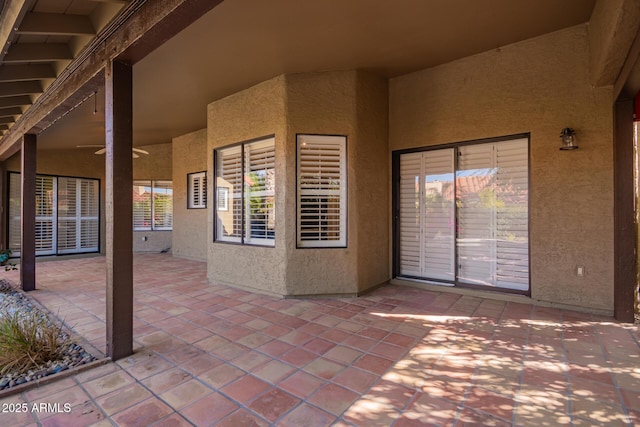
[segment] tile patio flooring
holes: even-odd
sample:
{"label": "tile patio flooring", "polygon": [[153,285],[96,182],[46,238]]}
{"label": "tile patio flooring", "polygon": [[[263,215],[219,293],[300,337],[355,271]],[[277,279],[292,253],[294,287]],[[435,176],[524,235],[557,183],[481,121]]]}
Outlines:
{"label": "tile patio flooring", "polygon": [[[640,331],[638,325],[616,324],[613,319],[535,306],[388,285],[360,299],[280,299],[206,283],[206,264],[159,255],[135,255],[135,354],[131,357],[1,399],[0,403],[18,402],[70,403],[71,413],[0,413],[0,425],[85,426],[251,426],[400,426],[529,425],[619,426],[640,425]],[[93,345],[104,350],[104,257],[37,263],[38,288],[31,296],[60,316]]]}

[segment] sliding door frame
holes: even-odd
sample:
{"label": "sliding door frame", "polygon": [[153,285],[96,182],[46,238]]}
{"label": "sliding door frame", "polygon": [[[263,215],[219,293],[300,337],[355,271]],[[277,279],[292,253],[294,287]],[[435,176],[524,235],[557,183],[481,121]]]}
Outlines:
{"label": "sliding door frame", "polygon": [[[392,272],[394,278],[404,278],[421,282],[466,288],[517,294],[531,296],[531,202],[531,133],[523,133],[511,135],[428,146],[392,151]],[[458,160],[457,149],[464,146],[503,142],[518,139],[527,139],[527,178],[528,182],[527,193],[527,216],[528,274],[528,287],[526,291],[493,286],[477,285],[458,281],[459,266],[458,257],[459,256],[457,242],[454,246],[454,281],[448,281],[426,278],[404,276],[400,274],[401,255],[400,246],[400,187],[401,183],[400,168],[400,159],[403,154],[454,148],[454,194],[457,201],[457,192],[456,173],[458,169]],[[454,238],[456,243],[458,238],[457,223],[458,219],[456,211],[456,227]]]}

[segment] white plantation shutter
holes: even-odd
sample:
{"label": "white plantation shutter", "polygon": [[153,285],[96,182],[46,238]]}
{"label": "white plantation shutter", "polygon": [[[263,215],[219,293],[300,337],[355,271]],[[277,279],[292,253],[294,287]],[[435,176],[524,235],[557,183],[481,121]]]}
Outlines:
{"label": "white plantation shutter", "polygon": [[275,141],[273,137],[268,139],[244,145],[245,159],[245,174],[244,178],[245,188],[245,243],[271,245],[275,245]]}
{"label": "white plantation shutter", "polygon": [[423,222],[421,193],[422,183],[422,153],[411,153],[400,156],[400,203],[399,207],[400,257],[400,274],[408,276],[422,276],[422,262],[423,258],[422,251],[422,236]]}
{"label": "white plantation shutter", "polygon": [[297,239],[299,247],[346,247],[347,198],[346,149],[346,137],[334,136],[298,135],[297,145],[298,205],[298,232]]}
{"label": "white plantation shutter", "polygon": [[455,234],[454,165],[454,149],[444,149],[442,150],[428,151],[423,153],[423,169],[424,185],[422,195],[424,202],[424,225],[423,229],[424,235],[423,250],[424,256],[423,275],[430,278],[453,281],[455,274]]}
{"label": "white plantation shutter", "polygon": [[495,270],[495,248],[494,241],[495,215],[495,191],[493,185],[495,171],[494,167],[493,144],[479,144],[459,147],[458,168],[456,175],[456,182],[458,205],[458,230],[459,279],[465,282],[487,285],[492,284]]}
{"label": "white plantation shutter", "polygon": [[42,176],[36,175],[36,220],[35,229],[36,241],[36,255],[46,255],[55,254],[56,229],[54,219],[54,212],[56,204],[56,180],[51,176]]}
{"label": "white plantation shutter", "polygon": [[57,253],[75,253],[99,251],[99,181],[90,179],[68,178],[60,177],[58,181],[58,202],[57,221],[58,225],[57,242]]}
{"label": "white plantation shutter", "polygon": [[222,197],[226,197],[225,210],[221,209],[221,200],[217,201],[218,208],[217,210],[216,239],[222,241],[241,242],[242,234],[242,192],[243,182],[242,159],[242,145],[216,151],[217,152],[216,165],[216,182],[218,198]]}
{"label": "white plantation shutter", "polygon": [[[529,289],[528,210],[528,139],[514,140],[457,147],[457,165],[454,164],[456,149],[442,149],[403,154],[400,157],[399,212],[399,274],[403,276],[459,282],[525,291]],[[453,173],[455,169],[455,204],[453,196]]]}
{"label": "white plantation shutter", "polygon": [[152,181],[152,191],[153,203],[152,207],[153,223],[153,230],[172,230],[173,224],[173,198],[172,181]]}
{"label": "white plantation shutter", "polygon": [[[99,250],[99,180],[36,175],[36,255],[45,255],[70,253],[93,252]],[[19,255],[20,247],[20,174],[11,173],[9,183],[9,247],[14,251],[13,255]]]}
{"label": "white plantation shutter", "polygon": [[400,274],[408,276],[445,280],[453,280],[455,272],[454,257],[455,253],[454,224],[454,203],[453,180],[454,162],[453,149],[447,149],[405,154],[400,159]]}
{"label": "white plantation shutter", "polygon": [[496,196],[498,200],[496,207],[496,273],[495,282],[496,286],[527,291],[529,282],[528,265],[529,265],[528,234],[528,154],[527,140],[523,139],[496,144],[495,148],[496,162]]}
{"label": "white plantation shutter", "polygon": [[202,208],[206,208],[206,172],[200,172],[198,173],[192,173],[188,175],[188,198],[189,196],[188,204],[188,208],[193,209]]}
{"label": "white plantation shutter", "polygon": [[9,205],[8,210],[9,217],[8,244],[8,248],[13,251],[12,256],[19,256],[21,244],[21,226],[20,222],[21,214],[21,181],[20,174],[14,173],[9,173]]}
{"label": "white plantation shutter", "polygon": [[76,251],[78,238],[80,234],[80,223],[78,220],[79,208],[78,203],[77,180],[69,178],[60,178],[58,188],[58,229],[57,242],[59,253],[71,253]]}
{"label": "white plantation shutter", "polygon": [[133,229],[136,231],[144,231],[152,229],[152,222],[151,181],[133,181]]}

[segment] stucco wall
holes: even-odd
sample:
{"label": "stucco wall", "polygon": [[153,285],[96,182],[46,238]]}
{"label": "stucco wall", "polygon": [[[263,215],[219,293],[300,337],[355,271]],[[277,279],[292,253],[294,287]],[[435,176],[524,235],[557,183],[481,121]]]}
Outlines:
{"label": "stucco wall", "polygon": [[[265,135],[276,134],[276,248],[244,246],[214,242],[209,245],[208,276],[210,280],[282,295],[352,295],[384,282],[389,279],[388,234],[389,227],[388,180],[389,153],[388,146],[388,88],[386,80],[358,71],[343,71],[280,76],[224,99],[210,104],[208,125],[209,173],[213,177],[212,151],[216,148]],[[347,248],[296,248],[296,134],[347,135],[348,203]],[[209,221],[209,237],[213,232],[213,211]]]}
{"label": "stucco wall", "polygon": [[[37,150],[36,170],[37,174],[100,179],[100,251],[104,253],[106,246],[104,237],[105,231],[105,206],[104,202],[105,188],[105,171],[104,156],[94,155],[95,149],[72,149],[70,150]],[[19,152],[5,162],[7,172],[20,172],[21,168],[21,153]]]}
{"label": "stucco wall", "polygon": [[[72,149],[68,150],[37,150],[37,173],[53,175],[100,179],[100,221],[101,229],[100,234],[101,252],[105,252],[105,155],[94,155],[95,149]],[[146,150],[151,154],[141,156],[133,161],[133,169],[134,179],[153,179],[172,180],[172,174],[171,143],[139,147]],[[133,252],[158,252],[171,247],[172,231],[146,231],[144,232],[133,232]],[[20,172],[20,152],[4,162],[7,171]],[[146,241],[141,240],[144,236],[148,237]]]}
{"label": "stucco wall", "polygon": [[[347,135],[348,205],[347,248],[298,249],[292,252],[287,268],[287,292],[294,295],[321,294],[355,294],[389,279],[388,256],[388,204],[387,83],[383,79],[358,71],[334,72],[287,75],[287,114],[289,137],[287,158],[289,163],[288,193],[294,195],[296,190],[295,161],[296,133]],[[291,235],[291,245],[295,248],[295,216],[289,219]],[[296,207],[295,196],[287,199],[287,211],[295,215]]]}
{"label": "stucco wall", "polygon": [[[530,132],[530,246],[532,298],[541,300],[610,311],[613,307],[612,128],[612,87],[592,88],[589,74],[590,62],[587,26],[582,25],[394,79],[390,82],[390,145],[393,150]],[[577,131],[579,150],[559,151],[559,133],[563,127],[572,127]],[[576,266],[585,266],[585,277],[576,275]]]}
{"label": "stucco wall", "polygon": [[[287,237],[289,232],[285,226],[285,205],[283,201],[288,197],[284,179],[288,176],[285,156],[286,132],[285,105],[285,81],[283,77],[278,77],[217,101],[208,106],[207,150],[208,175],[213,183],[213,150],[232,144],[268,135],[275,135],[276,152],[275,191],[276,202],[275,225],[275,247],[264,247],[232,244],[212,241],[213,231],[213,204],[208,204],[207,232],[208,246],[208,279],[216,283],[228,284],[272,294],[281,295],[285,294],[285,272],[287,253],[290,248]],[[208,185],[208,200],[213,200],[213,185]]]}
{"label": "stucco wall", "polygon": [[[208,209],[188,209],[188,192],[187,174],[205,171],[207,167],[207,130],[203,129],[173,139],[173,161],[172,172],[173,176],[174,206],[173,212],[174,222],[172,253],[175,256],[205,261],[207,257],[207,243],[212,239],[207,230]],[[207,186],[211,185],[210,179]]]}

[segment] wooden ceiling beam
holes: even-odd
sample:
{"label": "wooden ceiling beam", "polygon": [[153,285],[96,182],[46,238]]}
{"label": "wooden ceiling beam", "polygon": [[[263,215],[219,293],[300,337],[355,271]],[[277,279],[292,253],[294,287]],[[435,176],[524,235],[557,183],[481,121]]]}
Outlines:
{"label": "wooden ceiling beam", "polygon": [[88,16],[82,15],[47,13],[32,12],[25,15],[17,30],[17,34],[40,35],[67,35],[71,36],[78,35],[95,35],[95,30]]}
{"label": "wooden ceiling beam", "polygon": [[0,97],[11,97],[19,95],[26,95],[42,93],[43,91],[41,83],[38,81],[27,81],[23,82],[0,83]]}
{"label": "wooden ceiling beam", "polygon": [[50,64],[30,64],[26,65],[8,65],[0,66],[0,82],[9,82],[33,80],[39,80],[49,78],[55,78],[56,76],[54,69]]}
{"label": "wooden ceiling beam", "polygon": [[7,108],[0,108],[0,117],[4,117],[15,116],[22,114],[22,109],[18,107],[11,107]]}
{"label": "wooden ceiling beam", "polygon": [[3,58],[15,36],[15,29],[22,18],[26,13],[31,2],[26,0],[14,0],[6,2],[4,9],[0,15],[0,62]]}
{"label": "wooden ceiling beam", "polygon": [[43,62],[50,62],[62,60],[72,60],[73,56],[67,44],[57,43],[44,44],[32,43],[26,43],[22,44],[13,44],[5,56],[4,61],[6,63]]}
{"label": "wooden ceiling beam", "polygon": [[32,104],[31,96],[26,95],[21,96],[5,97],[0,98],[0,108],[17,107],[27,106]]}
{"label": "wooden ceiling beam", "polygon": [[38,99],[18,119],[8,132],[4,134],[0,140],[0,161],[5,160],[19,150],[22,136],[27,133],[39,133],[104,84],[104,68],[107,61],[116,59],[134,64],[206,13],[222,2],[222,0],[166,0],[160,1],[132,0],[123,10],[63,71]]}
{"label": "wooden ceiling beam", "polygon": [[12,124],[15,122],[15,118],[12,116],[8,116],[10,117],[0,117],[0,125],[3,124]]}
{"label": "wooden ceiling beam", "polygon": [[7,125],[0,125],[0,131],[5,131],[7,130],[9,126]]}

